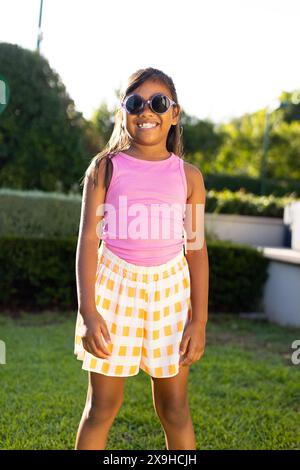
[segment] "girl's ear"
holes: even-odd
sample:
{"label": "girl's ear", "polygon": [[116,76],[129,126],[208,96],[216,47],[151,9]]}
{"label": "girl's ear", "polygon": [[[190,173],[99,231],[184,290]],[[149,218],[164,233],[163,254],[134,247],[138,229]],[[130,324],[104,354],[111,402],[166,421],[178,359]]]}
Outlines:
{"label": "girl's ear", "polygon": [[173,106],[173,111],[172,109],[173,117],[174,122],[171,124],[176,125],[180,116],[181,110],[180,104],[179,106],[178,104],[175,106]]}

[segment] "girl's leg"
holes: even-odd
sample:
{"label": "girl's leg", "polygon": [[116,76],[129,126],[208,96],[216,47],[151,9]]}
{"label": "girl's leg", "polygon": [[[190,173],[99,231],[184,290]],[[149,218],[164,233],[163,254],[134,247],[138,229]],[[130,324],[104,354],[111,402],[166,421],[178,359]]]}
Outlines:
{"label": "girl's leg", "polygon": [[167,450],[196,450],[196,442],[195,435],[189,409],[187,387],[189,370],[189,366],[180,366],[178,375],[171,377],[163,378],[156,378],[151,376],[151,380],[153,400],[155,410],[160,420],[164,430]]}
{"label": "girl's leg", "polygon": [[112,425],[117,414],[121,406],[123,400],[123,396],[125,377],[119,377],[107,376],[103,374],[89,371],[89,380],[86,403],[79,426],[76,438],[75,450],[104,450],[106,445],[109,430]]}

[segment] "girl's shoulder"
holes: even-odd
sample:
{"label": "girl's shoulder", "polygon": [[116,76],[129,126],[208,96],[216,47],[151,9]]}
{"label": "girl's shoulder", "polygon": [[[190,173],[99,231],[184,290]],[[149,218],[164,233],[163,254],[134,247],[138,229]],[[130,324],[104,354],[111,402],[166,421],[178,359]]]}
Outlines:
{"label": "girl's shoulder", "polygon": [[187,185],[187,199],[188,197],[188,200],[192,193],[194,187],[198,185],[200,181],[203,185],[203,176],[201,170],[195,165],[189,162],[185,161],[183,161],[185,174],[186,175]]}
{"label": "girl's shoulder", "polygon": [[94,189],[103,190],[105,187],[106,174],[107,172],[108,159],[104,157],[98,159],[94,158],[90,163],[85,173],[87,181],[88,181],[93,185]]}

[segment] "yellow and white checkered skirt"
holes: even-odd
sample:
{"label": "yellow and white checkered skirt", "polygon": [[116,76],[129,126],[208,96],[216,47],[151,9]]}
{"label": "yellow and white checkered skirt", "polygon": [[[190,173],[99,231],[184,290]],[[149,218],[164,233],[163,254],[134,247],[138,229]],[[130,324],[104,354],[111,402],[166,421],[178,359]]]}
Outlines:
{"label": "yellow and white checkered skirt", "polygon": [[104,374],[110,376],[132,376],[138,374],[140,368],[146,373],[154,377],[170,377],[176,375],[179,371],[179,347],[185,327],[191,317],[190,300],[190,276],[188,264],[183,251],[166,263],[155,266],[143,266],[130,263],[114,254],[102,240],[98,253],[98,260],[95,284],[95,298],[97,310],[105,320],[112,340],[111,344],[105,343],[111,353],[107,358],[99,358],[86,351],[83,347],[81,335],[85,328],[82,316],[78,311],[76,320],[74,352],[78,360],[83,360],[82,369]]}

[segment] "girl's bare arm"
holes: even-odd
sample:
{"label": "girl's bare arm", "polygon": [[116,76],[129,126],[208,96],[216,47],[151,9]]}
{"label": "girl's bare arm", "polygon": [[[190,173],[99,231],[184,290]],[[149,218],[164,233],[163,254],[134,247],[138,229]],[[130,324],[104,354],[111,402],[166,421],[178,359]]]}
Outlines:
{"label": "girl's bare arm", "polygon": [[104,216],[97,215],[97,209],[102,204],[104,204],[106,191],[104,186],[105,160],[100,161],[98,175],[98,184],[93,189],[92,180],[92,176],[89,169],[85,180],[82,197],[81,215],[76,255],[76,278],[77,288],[78,310],[82,316],[86,327],[86,331],[82,338],[84,348],[89,352],[98,357],[103,357],[103,353],[110,354],[102,340],[102,336],[108,341],[110,341],[110,336],[106,323],[103,318],[96,309],[95,298],[95,286],[98,256],[99,238],[101,231],[97,235],[97,229]]}
{"label": "girl's bare arm", "polygon": [[98,178],[98,184],[94,189],[92,186],[92,178],[90,170],[88,170],[83,189],[80,221],[76,257],[76,272],[77,286],[78,308],[84,317],[93,313],[96,309],[95,302],[95,279],[96,273],[99,242],[99,237],[97,233],[97,226],[104,217],[97,215],[97,209],[100,204],[104,204],[106,191],[104,185],[105,160],[102,160],[99,165]]}
{"label": "girl's bare arm", "polygon": [[187,248],[186,257],[188,262],[191,280],[191,296],[192,318],[193,323],[199,323],[205,325],[208,317],[208,301],[209,279],[209,266],[207,249],[205,237],[205,201],[206,197],[203,177],[199,169],[193,165],[189,164],[187,169],[190,192],[187,201],[185,224],[187,235]]}
{"label": "girl's bare arm", "polygon": [[205,189],[202,175],[199,169],[193,165],[188,164],[187,167],[189,189],[186,210],[185,225],[187,241],[187,246],[186,257],[189,268],[191,283],[191,319],[188,323],[184,331],[180,346],[181,356],[179,362],[180,366],[188,366],[200,359],[204,354],[206,338],[206,325],[208,317],[208,291],[209,271],[208,256],[205,238],[204,223],[205,201]]}

